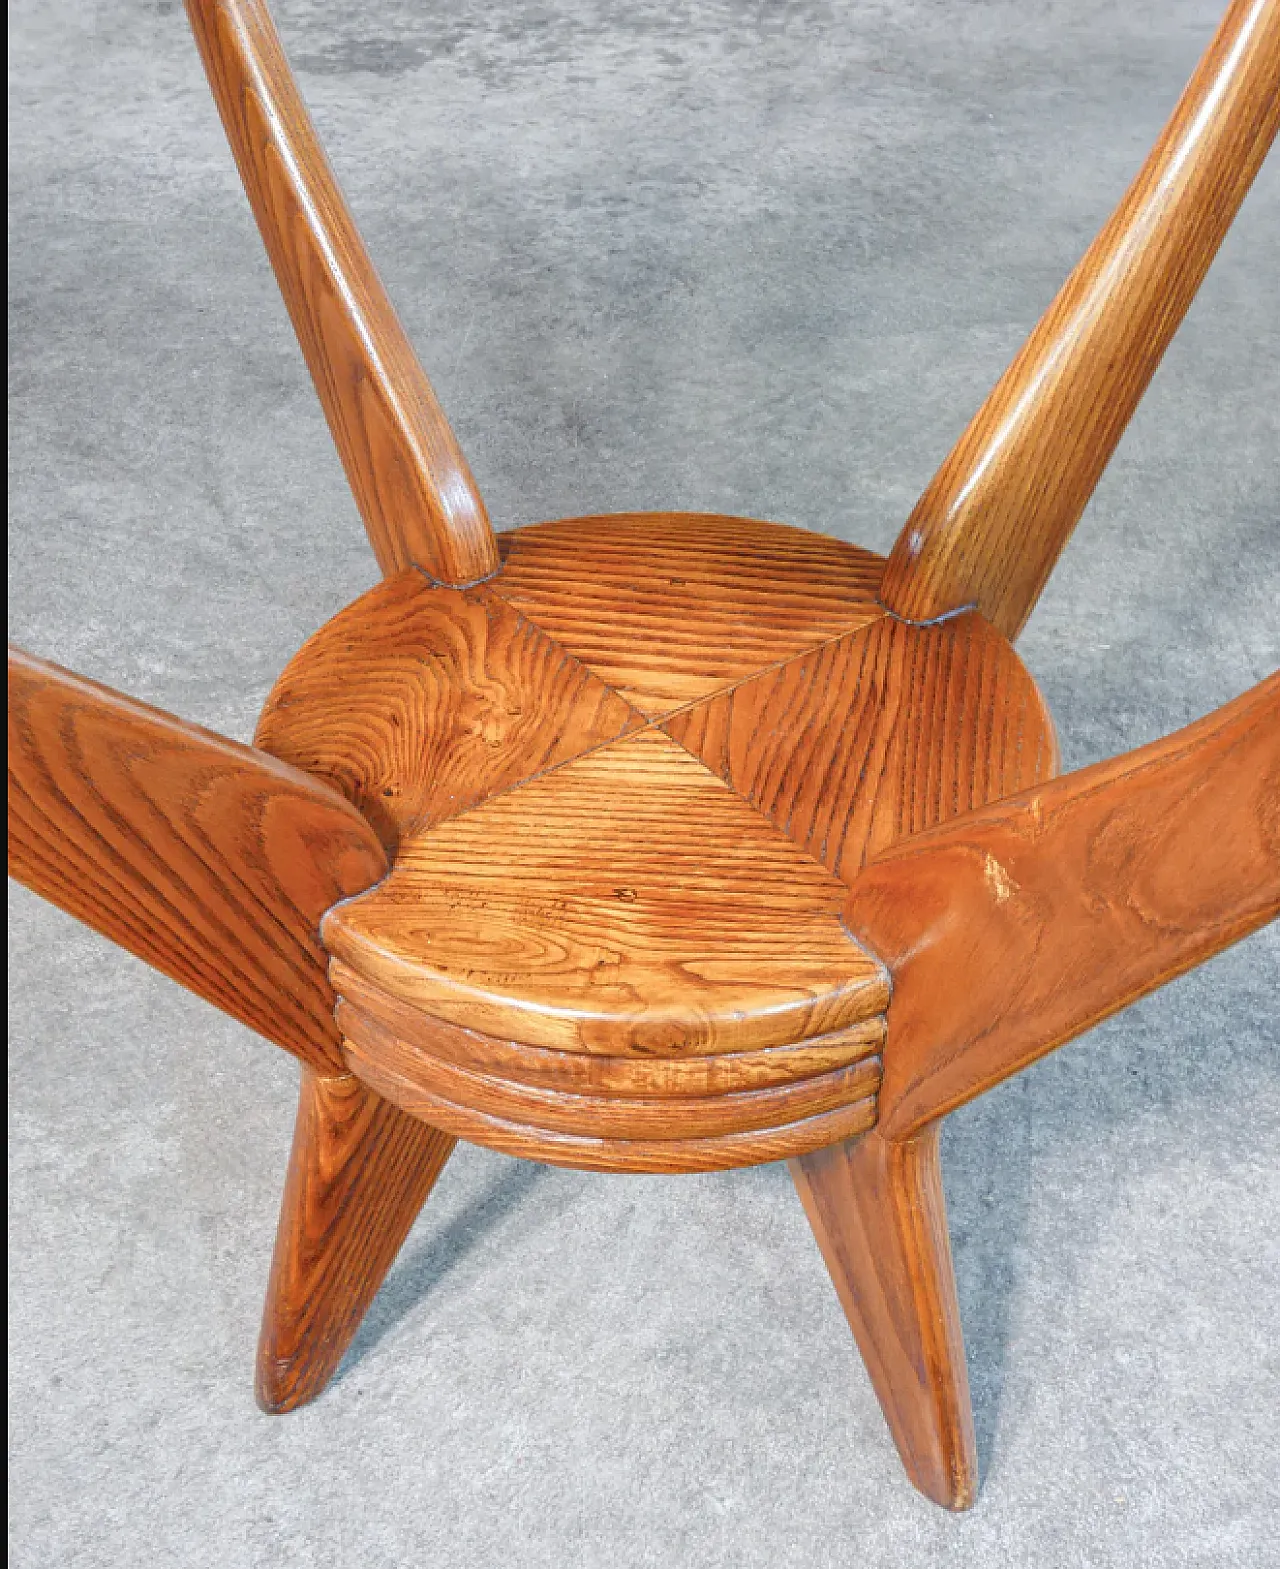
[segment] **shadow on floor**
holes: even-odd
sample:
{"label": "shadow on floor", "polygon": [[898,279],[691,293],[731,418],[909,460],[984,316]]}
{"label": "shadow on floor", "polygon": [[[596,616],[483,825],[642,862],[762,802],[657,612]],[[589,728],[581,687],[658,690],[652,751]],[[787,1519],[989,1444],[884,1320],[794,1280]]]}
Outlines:
{"label": "shadow on floor", "polygon": [[548,1168],[528,1160],[505,1162],[489,1184],[440,1230],[428,1233],[415,1245],[411,1242],[393,1266],[382,1289],[378,1293],[335,1378],[335,1384],[351,1374],[393,1328],[400,1323],[497,1224],[524,1204],[532,1188],[548,1174]]}

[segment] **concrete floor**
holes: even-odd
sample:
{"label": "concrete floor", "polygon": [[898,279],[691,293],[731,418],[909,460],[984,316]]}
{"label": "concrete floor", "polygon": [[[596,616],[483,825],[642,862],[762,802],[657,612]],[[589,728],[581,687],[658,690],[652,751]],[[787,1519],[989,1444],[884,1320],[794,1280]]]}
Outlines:
{"label": "concrete floor", "polygon": [[[254,1339],[293,1111],[290,1061],[21,889],[9,893],[11,1561],[20,1566],[600,1566],[1261,1566],[1278,1562],[1280,945],[1272,928],[1134,1008],[950,1120],[944,1159],[985,1478],[976,1509],[950,1519],[906,1485],[784,1168],[676,1179],[603,1177],[546,1169],[466,1147],[452,1161],[334,1386],[315,1406],[282,1420],[258,1415],[249,1393]],[[1211,32],[1213,0],[881,0],[592,4],[585,0],[281,0],[280,23],[355,209],[499,523],[637,507],[709,509],[783,519],[887,549],[913,499],[1134,172]],[[12,8],[10,156],[10,635],[28,648],[243,739],[275,672],[319,623],[373,582],[376,573],[242,198],[179,6],[171,0],[19,0]],[[1142,743],[1232,697],[1280,663],[1280,161],[1259,181],[1020,646],[1056,710],[1069,767]]]}

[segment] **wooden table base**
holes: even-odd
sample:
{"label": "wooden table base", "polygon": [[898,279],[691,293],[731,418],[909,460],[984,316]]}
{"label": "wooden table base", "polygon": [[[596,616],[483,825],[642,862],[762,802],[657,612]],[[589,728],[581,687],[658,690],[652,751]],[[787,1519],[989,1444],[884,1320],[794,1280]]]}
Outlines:
{"label": "wooden table base", "polygon": [[9,872],[301,1060],[301,1094],[258,1355],[257,1396],[267,1411],[290,1411],[324,1389],[459,1137],[530,1158],[603,1171],[706,1171],[786,1158],[911,1481],[939,1505],[963,1510],[977,1495],[975,1444],[938,1162],[941,1117],[1280,912],[1280,675],[1164,741],[1062,778],[1048,708],[1012,646],[1280,126],[1280,0],[1235,0],[1136,181],[922,496],[887,561],[854,546],[761,520],[665,513],[566,519],[495,536],[461,450],[395,316],[319,146],[263,0],[188,0],[189,15],[228,139],[385,581],[316,633],[278,679],[247,748],[13,649],[9,653]]}

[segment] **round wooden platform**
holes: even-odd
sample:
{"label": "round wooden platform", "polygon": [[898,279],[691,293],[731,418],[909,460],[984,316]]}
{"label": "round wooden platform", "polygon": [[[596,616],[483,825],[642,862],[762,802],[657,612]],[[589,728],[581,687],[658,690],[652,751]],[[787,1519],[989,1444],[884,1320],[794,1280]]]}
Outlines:
{"label": "round wooden platform", "polygon": [[543,524],[504,536],[502,572],[469,590],[439,587],[414,570],[387,580],[340,614],[305,645],[275,686],[259,724],[258,746],[337,785],[375,824],[394,862],[382,884],[330,912],[324,926],[352,1070],[393,1101],[458,1135],[540,1159],[615,1169],[702,1169],[798,1155],[871,1126],[888,986],[883,966],[852,939],[840,919],[848,881],[869,856],[908,834],[1047,777],[1057,768],[1053,729],[1037,690],[1005,639],[974,613],[919,627],[886,615],[876,596],[882,560],[841,542],[757,520],[645,513]]}

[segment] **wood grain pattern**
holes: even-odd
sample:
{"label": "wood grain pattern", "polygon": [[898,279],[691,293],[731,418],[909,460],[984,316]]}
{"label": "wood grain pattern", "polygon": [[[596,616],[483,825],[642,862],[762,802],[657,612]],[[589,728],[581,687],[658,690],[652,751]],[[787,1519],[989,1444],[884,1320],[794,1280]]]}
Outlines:
{"label": "wood grain pattern", "polygon": [[378,987],[438,1017],[497,1036],[557,1050],[679,1056],[785,1046],[882,1013],[888,995],[879,966],[850,941],[837,920],[844,888],[669,737],[644,730],[402,842],[391,874],[377,889],[330,912],[322,928],[327,949]]}
{"label": "wood grain pattern", "polygon": [[791,1172],[904,1465],[914,1485],[935,1502],[953,1511],[967,1508],[975,1501],[977,1485],[976,1446],[938,1155],[937,1125],[906,1141],[887,1141],[877,1130],[859,1139],[791,1160]]}
{"label": "wood grain pattern", "polygon": [[385,582],[342,611],[303,647],[276,682],[259,722],[255,743],[264,750],[333,784],[368,817],[391,852],[403,834],[422,829],[643,725],[645,719],[511,607],[482,588],[465,591],[435,587],[411,570]]}
{"label": "wood grain pattern", "polygon": [[277,761],[11,648],[8,656],[9,728],[8,815],[10,875],[314,1067],[342,1070],[318,925],[325,909],[372,884],[387,868],[382,848],[368,823],[335,792]]}
{"label": "wood grain pattern", "polygon": [[675,715],[662,727],[828,869],[848,882],[871,854],[973,807],[1041,780],[1056,772],[1058,754],[1052,722],[1036,686],[1005,639],[980,617],[971,613],[932,627],[912,627],[887,617]]}
{"label": "wood grain pattern", "polygon": [[[923,628],[887,617],[675,715],[663,728],[843,880],[854,879],[869,855],[1056,771],[1057,749],[1051,719],[1034,683],[1003,636],[975,613]],[[976,1494],[976,1451],[934,1130],[910,1144],[890,1144],[876,1133],[791,1160],[793,1176],[907,1470],[926,1496],[951,1509],[967,1508]]]}
{"label": "wood grain pattern", "polygon": [[294,1135],[258,1349],[256,1391],[259,1404],[269,1413],[292,1410],[317,1396],[331,1378],[454,1146],[455,1139],[384,1102],[351,1076],[323,1077],[304,1069]]}
{"label": "wood grain pattern", "polygon": [[1280,675],[1176,737],[1052,784],[1057,750],[1047,710],[1007,641],[1020,630],[1280,125],[1280,0],[1237,0],[1131,190],[920,500],[888,563],[846,544],[755,520],[661,513],[570,519],[518,531],[498,547],[465,460],[382,289],[303,107],[264,0],[186,0],[209,81],[319,397],[387,582],[336,618],[292,662],[271,694],[254,752],[11,650],[9,868],[21,880],[303,1059],[300,1104],[259,1348],[258,1400],[275,1412],[314,1398],[335,1370],[458,1137],[552,1164],[611,1171],[710,1171],[786,1158],[909,1474],[931,1499],[958,1510],[976,1495],[975,1447],[938,1159],[939,1119],[958,1104],[1280,912]]}
{"label": "wood grain pattern", "polygon": [[881,590],[885,605],[901,616],[922,621],[971,604],[1012,639],[1023,626],[1280,127],[1280,0],[1234,0],[1162,135],[1111,219],[1071,275],[917,504],[891,554]]}
{"label": "wood grain pattern", "polygon": [[655,718],[882,615],[877,593],[884,562],[880,557],[837,540],[768,522],[695,514],[648,513],[561,520],[515,531],[501,538],[504,568],[492,587],[647,715]]}
{"label": "wood grain pattern", "polygon": [[303,104],[266,5],[262,0],[187,0],[187,11],[230,145],[334,440],[379,564],[387,575],[416,564],[444,583],[467,583],[486,577],[499,566],[493,532],[465,459],[376,274]]}
{"label": "wood grain pattern", "polygon": [[976,1493],[976,1463],[961,1334],[938,1165],[939,1119],[956,1106],[1280,913],[1280,675],[1168,740],[966,814],[906,841],[871,863],[853,883],[845,915],[851,929],[890,966],[893,984],[876,1129],[863,1139],[793,1160],[792,1172],[908,1473],[925,1494],[948,1508],[967,1508]]}
{"label": "wood grain pattern", "polygon": [[[805,1153],[865,1132],[875,1122],[875,1093],[781,1126],[734,1132],[708,1137],[622,1138],[570,1133],[509,1119],[445,1097],[424,1087],[415,1061],[402,1073],[398,1041],[383,1036],[382,1027],[369,1018],[360,1018],[358,1033],[345,1042],[348,1063],[359,1078],[377,1093],[411,1114],[460,1137],[510,1154],[577,1169],[616,1172],[670,1173],[719,1170],[770,1162]],[[872,1061],[860,1067],[869,1089],[873,1088],[876,1064]]]}
{"label": "wood grain pattern", "polygon": [[866,868],[851,888],[845,919],[894,974],[880,1128],[887,1136],[904,1137],[1258,927],[1280,913],[1280,675],[1274,675],[1216,713],[1165,739],[965,816],[900,846]]}
{"label": "wood grain pattern", "polygon": [[878,1055],[887,1028],[880,1017],[791,1046],[776,1046],[757,1051],[682,1058],[654,1057],[612,1057],[552,1050],[500,1039],[438,1019],[380,991],[337,959],[330,964],[330,981],[337,995],[396,1039],[397,1063],[410,1078],[415,1057],[444,1061],[525,1085],[577,1094],[661,1099],[715,1096],[789,1085],[828,1074]]}
{"label": "wood grain pattern", "polygon": [[335,1017],[345,1038],[348,1061],[358,1073],[357,1058],[376,1050],[381,1068],[417,1085],[425,1093],[528,1128],[618,1140],[697,1139],[784,1126],[874,1095],[880,1079],[879,1058],[871,1057],[801,1081],[757,1089],[676,1098],[569,1091],[560,1085],[546,1089],[420,1051],[399,1038],[391,1039],[377,1018],[340,999]]}

